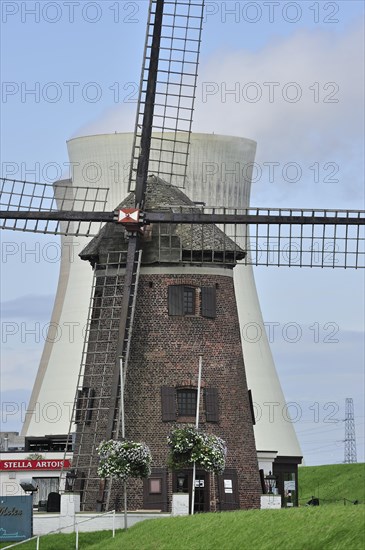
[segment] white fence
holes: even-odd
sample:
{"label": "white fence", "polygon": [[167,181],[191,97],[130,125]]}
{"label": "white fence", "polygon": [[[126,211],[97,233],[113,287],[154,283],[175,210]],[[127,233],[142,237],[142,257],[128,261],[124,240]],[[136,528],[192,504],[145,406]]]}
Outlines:
{"label": "white fence", "polygon": [[[76,533],[75,549],[78,550],[79,546],[78,536],[80,532],[90,532],[106,530],[111,532],[111,536],[115,536],[116,529],[125,529],[125,517],[124,513],[117,513],[114,511],[104,513],[78,512],[79,508],[79,495],[70,493],[61,495],[61,509],[60,513],[35,513],[33,517],[33,529],[34,537],[29,539],[6,546],[3,550],[14,548],[21,548],[20,545],[31,540],[36,540],[36,550],[42,550],[42,542],[41,537],[49,534],[66,533]],[[170,517],[170,514],[157,512],[129,512],[127,515],[127,526],[130,527],[143,520],[165,517]]]}

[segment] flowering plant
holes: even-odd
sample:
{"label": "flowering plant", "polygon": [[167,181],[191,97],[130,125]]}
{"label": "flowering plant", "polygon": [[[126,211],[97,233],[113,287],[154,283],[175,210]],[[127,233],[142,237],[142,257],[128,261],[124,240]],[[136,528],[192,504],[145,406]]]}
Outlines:
{"label": "flowering plant", "polygon": [[168,444],[170,448],[169,464],[172,469],[176,469],[191,466],[195,463],[199,468],[219,474],[223,473],[225,466],[225,460],[227,451],[225,442],[220,438],[214,435],[205,433],[196,429],[195,427],[187,427],[174,429],[168,437]]}
{"label": "flowering plant", "polygon": [[151,472],[152,455],[148,446],[144,443],[138,443],[126,440],[120,441],[110,440],[101,442],[97,449],[100,459],[97,472],[100,477],[105,478],[116,478],[125,480],[130,477],[139,478],[145,478],[149,476]]}

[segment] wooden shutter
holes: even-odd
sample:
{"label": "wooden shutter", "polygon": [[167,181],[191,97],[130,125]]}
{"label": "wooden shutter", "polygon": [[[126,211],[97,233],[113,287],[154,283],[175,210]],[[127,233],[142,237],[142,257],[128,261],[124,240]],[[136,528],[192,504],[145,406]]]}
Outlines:
{"label": "wooden shutter", "polygon": [[162,421],[165,422],[176,421],[176,395],[174,387],[170,387],[162,386],[161,389],[161,401]]}
{"label": "wooden shutter", "polygon": [[85,387],[77,391],[77,399],[75,417],[75,424],[80,424],[84,423],[86,424],[90,424],[92,416],[95,391],[93,388]]}
{"label": "wooden shutter", "polygon": [[216,287],[202,287],[201,290],[202,316],[209,318],[216,318]]}
{"label": "wooden shutter", "polygon": [[83,404],[82,406],[83,398],[83,394],[82,390],[77,390],[77,395],[75,413],[75,418],[74,423],[77,424],[81,424],[82,422],[81,418],[82,416],[82,412]]}
{"label": "wooden shutter", "polygon": [[91,421],[93,412],[94,404],[95,390],[91,388],[85,388],[86,390],[86,404],[85,419],[85,423],[90,425]]}
{"label": "wooden shutter", "polygon": [[265,478],[264,471],[263,469],[259,469],[259,471],[261,487],[262,494],[266,494],[267,492],[267,487],[265,482]]}
{"label": "wooden shutter", "polygon": [[248,395],[250,408],[252,420],[253,425],[257,424],[256,423],[255,418],[255,414],[254,410],[252,394],[251,390],[248,390]]}
{"label": "wooden shutter", "polygon": [[184,315],[183,300],[184,286],[180,285],[172,285],[168,287],[168,312],[170,316],[177,315]]}
{"label": "wooden shutter", "polygon": [[212,422],[219,423],[219,413],[218,392],[218,388],[205,388],[205,396],[206,422]]}

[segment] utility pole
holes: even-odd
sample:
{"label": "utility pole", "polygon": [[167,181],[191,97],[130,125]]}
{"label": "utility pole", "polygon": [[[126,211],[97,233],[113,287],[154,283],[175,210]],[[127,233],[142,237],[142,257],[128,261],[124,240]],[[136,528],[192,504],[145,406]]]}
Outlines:
{"label": "utility pole", "polygon": [[356,438],[355,432],[354,409],[353,398],[346,398],[345,403],[345,439],[344,441],[345,445],[344,454],[344,463],[357,463]]}

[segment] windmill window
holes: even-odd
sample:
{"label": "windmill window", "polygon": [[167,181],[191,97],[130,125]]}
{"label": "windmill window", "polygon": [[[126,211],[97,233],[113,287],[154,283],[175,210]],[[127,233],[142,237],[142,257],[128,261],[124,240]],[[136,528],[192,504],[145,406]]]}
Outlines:
{"label": "windmill window", "polygon": [[196,315],[199,310],[198,297],[197,299],[198,294],[197,290],[200,290],[201,314],[204,317],[213,319],[217,316],[216,295],[216,287],[201,287],[201,289],[192,286],[178,285],[172,285],[168,287],[168,312],[170,316],[191,316]]}
{"label": "windmill window", "polygon": [[177,396],[178,416],[191,416],[195,417],[196,413],[197,401],[197,389],[181,389],[177,391]]}
{"label": "windmill window", "polygon": [[184,315],[193,315],[195,312],[195,289],[191,287],[184,287],[183,294],[183,309]]}
{"label": "windmill window", "polygon": [[170,316],[175,316],[194,315],[196,311],[196,288],[190,286],[178,285],[172,285],[168,287],[168,312]]}
{"label": "windmill window", "polygon": [[[197,396],[197,389],[191,387],[179,388],[163,386],[161,389],[161,404],[162,422],[168,422],[183,421],[186,416],[186,421],[191,422],[190,418],[196,416]],[[205,398],[203,402],[203,406],[205,410],[206,422],[210,422],[219,423],[219,393],[217,388],[208,387],[204,392]]]}

